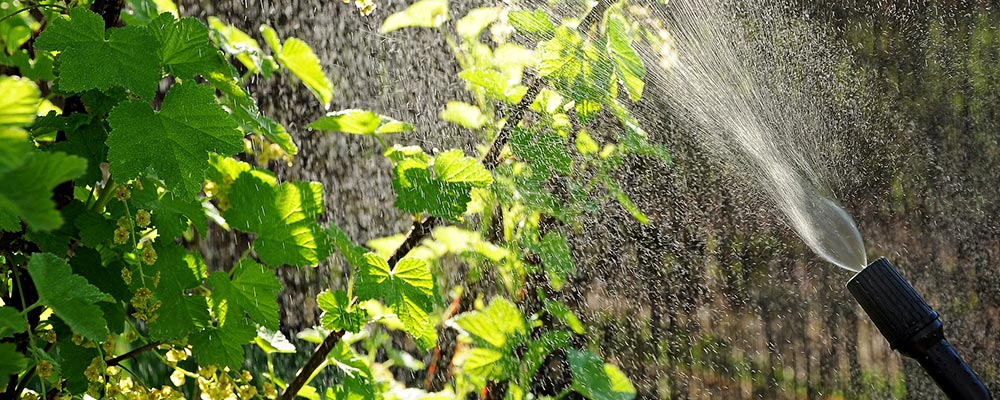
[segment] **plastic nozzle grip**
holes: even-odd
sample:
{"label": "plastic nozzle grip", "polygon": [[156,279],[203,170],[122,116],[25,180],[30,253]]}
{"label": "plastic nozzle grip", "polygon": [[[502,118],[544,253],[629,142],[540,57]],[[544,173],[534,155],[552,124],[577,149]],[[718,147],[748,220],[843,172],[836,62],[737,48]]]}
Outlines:
{"label": "plastic nozzle grip", "polygon": [[866,312],[894,350],[906,350],[907,342],[922,329],[937,320],[939,316],[885,258],[879,258],[853,277],[847,284],[848,289]]}

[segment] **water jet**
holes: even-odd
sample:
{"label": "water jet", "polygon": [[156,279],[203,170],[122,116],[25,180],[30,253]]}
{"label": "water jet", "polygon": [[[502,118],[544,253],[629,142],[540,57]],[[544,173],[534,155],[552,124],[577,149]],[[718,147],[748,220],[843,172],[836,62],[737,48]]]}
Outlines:
{"label": "water jet", "polygon": [[854,276],[846,286],[894,350],[917,361],[949,398],[973,400],[992,398],[987,388],[960,356],[944,336],[943,325],[938,314],[916,291],[885,258],[879,258]]}

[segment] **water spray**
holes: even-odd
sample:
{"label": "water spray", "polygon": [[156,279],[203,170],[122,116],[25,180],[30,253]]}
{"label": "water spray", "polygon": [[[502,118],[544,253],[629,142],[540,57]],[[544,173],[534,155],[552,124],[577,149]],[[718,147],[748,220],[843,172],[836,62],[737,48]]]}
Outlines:
{"label": "water spray", "polygon": [[945,337],[939,316],[885,258],[880,258],[855,275],[847,284],[849,290],[872,320],[894,350],[917,361],[950,399],[964,399],[969,400],[992,399],[990,392],[954,349]]}

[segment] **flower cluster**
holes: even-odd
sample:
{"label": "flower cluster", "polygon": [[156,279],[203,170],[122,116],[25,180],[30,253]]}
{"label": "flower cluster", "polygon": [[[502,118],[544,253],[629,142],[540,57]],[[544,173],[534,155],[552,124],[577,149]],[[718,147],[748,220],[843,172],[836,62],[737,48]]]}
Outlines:
{"label": "flower cluster", "polygon": [[146,322],[154,322],[158,317],[157,311],[161,305],[161,300],[154,300],[152,291],[145,287],[142,287],[137,290],[131,301],[131,305],[137,310],[131,315]]}
{"label": "flower cluster", "polygon": [[[372,14],[377,7],[377,5],[374,0],[354,0],[355,5],[361,14],[361,15],[366,16]],[[342,0],[344,4],[350,3],[350,0]]]}

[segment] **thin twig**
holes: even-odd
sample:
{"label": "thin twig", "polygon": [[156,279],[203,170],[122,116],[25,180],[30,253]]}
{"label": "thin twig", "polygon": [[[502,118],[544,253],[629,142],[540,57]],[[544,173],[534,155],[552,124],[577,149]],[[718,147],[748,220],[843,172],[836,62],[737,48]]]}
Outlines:
{"label": "thin twig", "polygon": [[116,366],[125,361],[135,357],[141,354],[151,350],[162,344],[162,342],[154,341],[130,351],[117,357],[115,357],[106,361],[106,366]]}
{"label": "thin twig", "polygon": [[415,222],[402,245],[394,252],[387,262],[392,269],[399,260],[407,254],[415,247],[426,237],[430,234],[434,227],[438,225],[441,220],[436,217],[430,216],[419,222]]}
{"label": "thin twig", "polygon": [[288,385],[278,400],[293,400],[299,391],[311,377],[313,373],[323,362],[344,334],[344,330],[339,330],[330,333],[316,349],[312,355],[297,373],[294,379]]}

